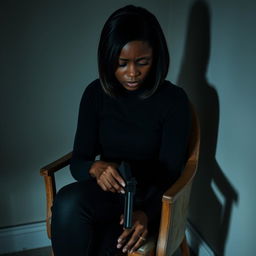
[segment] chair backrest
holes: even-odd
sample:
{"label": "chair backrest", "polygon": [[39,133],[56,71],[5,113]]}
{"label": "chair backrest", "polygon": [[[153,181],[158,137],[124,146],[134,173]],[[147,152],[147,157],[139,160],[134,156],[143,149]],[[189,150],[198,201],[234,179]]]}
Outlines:
{"label": "chair backrest", "polygon": [[157,256],[169,256],[173,254],[181,244],[185,236],[186,222],[187,217],[190,193],[192,185],[193,179],[196,173],[199,155],[200,137],[200,127],[198,118],[193,106],[191,104],[192,120],[192,129],[190,138],[189,143],[189,156],[187,161],[183,172],[179,179],[170,187],[163,196],[162,201],[162,213],[159,236],[157,246]]}

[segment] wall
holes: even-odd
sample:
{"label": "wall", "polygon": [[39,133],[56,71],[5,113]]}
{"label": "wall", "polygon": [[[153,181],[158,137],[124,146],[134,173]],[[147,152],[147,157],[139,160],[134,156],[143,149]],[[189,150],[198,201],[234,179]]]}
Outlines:
{"label": "wall", "polygon": [[[154,1],[119,1],[115,0],[103,1],[10,1],[1,1],[0,7],[1,23],[1,43],[0,54],[1,58],[0,95],[1,116],[0,131],[1,136],[0,223],[0,228],[45,220],[45,201],[43,181],[39,174],[40,167],[71,150],[76,125],[78,106],[82,92],[87,84],[97,76],[96,51],[99,33],[106,18],[115,9],[129,3],[135,3],[146,7],[156,14],[167,34],[172,60],[169,78],[185,88],[197,108],[200,115],[202,130],[202,148],[198,175],[193,190],[189,220],[217,255],[252,255],[255,234],[254,223],[255,206],[252,199],[255,193],[254,154],[255,136],[253,132],[256,123],[254,111],[256,106],[254,81],[255,67],[254,59],[255,55],[256,36],[254,30],[256,3],[252,0],[223,1],[219,0],[197,1],[190,0]],[[60,175],[61,184],[72,181],[70,174]]]}
{"label": "wall", "polygon": [[[106,19],[115,9],[128,4],[132,4],[144,6],[156,14],[162,24],[167,24],[167,16],[170,2],[166,0],[160,2],[152,0],[128,1],[124,0],[92,1],[54,1],[10,0],[0,2],[1,42],[0,54],[1,58],[0,95],[1,117],[0,132],[1,136],[0,151],[1,156],[0,169],[1,173],[0,186],[0,228],[41,221],[45,219],[45,200],[43,179],[39,175],[39,169],[46,164],[69,152],[72,148],[77,118],[79,102],[83,91],[87,84],[97,77],[96,51],[100,32]],[[59,175],[60,185],[71,182],[72,179],[68,171]]]}
{"label": "wall", "polygon": [[256,107],[255,94],[256,96],[255,77],[256,67],[255,63],[256,41],[255,24],[256,2],[252,0],[240,1],[241,0],[229,1],[214,0],[200,1],[186,0],[182,1],[172,0],[170,9],[169,18],[168,39],[171,51],[172,65],[169,75],[170,79],[185,88],[196,107],[200,117],[202,132],[201,154],[198,175],[194,184],[189,216],[190,222],[217,255],[252,255],[255,248],[254,239],[256,235],[255,226],[255,214],[256,207],[253,200],[255,192],[255,152],[256,138],[254,129],[256,125],[255,111]]}

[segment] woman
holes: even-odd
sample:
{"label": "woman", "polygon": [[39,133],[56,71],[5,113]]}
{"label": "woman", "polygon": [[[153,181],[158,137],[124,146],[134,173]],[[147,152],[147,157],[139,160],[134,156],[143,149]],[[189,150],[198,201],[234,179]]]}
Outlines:
{"label": "woman", "polygon": [[[71,164],[71,173],[78,182],[69,185],[63,188],[58,192],[53,206],[52,227],[52,243],[55,256],[76,255],[114,255],[118,252],[134,251],[144,243],[150,233],[154,234],[158,230],[161,208],[161,197],[164,192],[180,175],[185,159],[189,132],[190,116],[188,100],[183,90],[165,80],[169,65],[169,55],[165,38],[158,22],[154,15],[141,7],[127,6],[113,13],[106,22],[102,31],[98,49],[99,79],[95,80],[86,88],[81,100],[77,127]],[[132,175],[136,177],[137,187],[133,216],[133,229],[122,229],[123,219],[123,194],[125,190],[125,181],[120,174],[118,169],[122,160],[130,163]],[[101,160],[94,160],[99,154]]]}

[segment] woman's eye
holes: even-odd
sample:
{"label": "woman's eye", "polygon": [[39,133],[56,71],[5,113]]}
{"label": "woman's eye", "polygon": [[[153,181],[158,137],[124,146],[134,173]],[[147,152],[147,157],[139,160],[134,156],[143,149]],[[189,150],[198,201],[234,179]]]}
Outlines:
{"label": "woman's eye", "polygon": [[121,67],[125,67],[126,65],[126,63],[119,63],[118,66]]}
{"label": "woman's eye", "polygon": [[143,66],[150,64],[147,62],[138,62],[138,65]]}

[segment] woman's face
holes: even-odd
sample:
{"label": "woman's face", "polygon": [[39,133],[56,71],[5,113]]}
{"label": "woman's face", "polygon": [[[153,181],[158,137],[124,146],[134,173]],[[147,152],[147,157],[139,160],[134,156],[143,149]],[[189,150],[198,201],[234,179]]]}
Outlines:
{"label": "woman's face", "polygon": [[143,41],[131,41],[126,44],[122,49],[118,61],[118,66],[115,72],[115,77],[124,88],[130,91],[136,90],[142,86],[151,69],[153,56],[152,49],[147,42]]}

